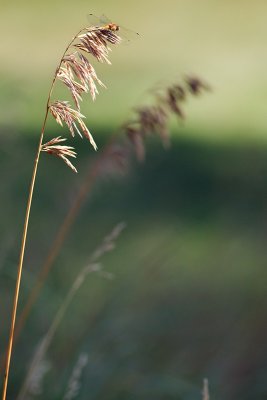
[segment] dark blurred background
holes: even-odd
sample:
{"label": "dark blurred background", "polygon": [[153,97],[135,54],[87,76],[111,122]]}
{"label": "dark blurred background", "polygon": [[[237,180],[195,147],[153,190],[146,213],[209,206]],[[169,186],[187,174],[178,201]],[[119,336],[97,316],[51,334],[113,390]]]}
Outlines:
{"label": "dark blurred background", "polygon": [[[116,242],[116,248],[100,260],[104,269],[114,275],[112,281],[97,273],[89,275],[74,296],[57,328],[40,369],[41,379],[34,377],[38,388],[22,398],[63,399],[71,376],[81,354],[89,358],[80,372],[77,399],[200,399],[203,378],[208,377],[212,399],[267,399],[267,300],[266,244],[267,234],[267,89],[266,22],[267,2],[263,1],[161,0],[157,2],[83,1],[10,2],[1,0],[0,12],[0,152],[1,174],[0,279],[1,301],[0,356],[4,353],[7,342],[20,242],[28,187],[50,82],[55,68],[68,40],[86,23],[86,13],[105,14],[115,22],[140,33],[140,38],[129,45],[115,48],[111,55],[112,66],[94,64],[97,72],[109,89],[101,91],[94,104],[88,96],[81,107],[101,152],[111,136],[131,114],[131,108],[146,102],[149,89],[170,84],[186,74],[197,74],[211,85],[212,91],[185,104],[186,121],[182,124],[173,119],[171,125],[171,148],[166,152],[157,138],[148,142],[146,163],[133,163],[129,173],[122,177],[110,177],[97,181],[91,188],[33,307],[14,349],[11,367],[9,398],[16,398],[23,383],[38,344],[47,333],[71,286],[95,250],[118,222],[125,221],[127,226]],[[75,163],[80,173],[76,176],[59,160],[42,154],[35,190],[21,290],[19,315],[36,284],[36,280],[61,225],[91,165],[97,156],[87,142],[76,139],[71,141],[79,155]],[[70,134],[50,120],[47,131],[47,137]]]}

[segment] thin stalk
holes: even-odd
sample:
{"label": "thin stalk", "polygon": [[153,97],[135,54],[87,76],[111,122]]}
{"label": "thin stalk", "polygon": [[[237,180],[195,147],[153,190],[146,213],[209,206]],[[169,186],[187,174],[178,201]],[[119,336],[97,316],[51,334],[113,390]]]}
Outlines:
{"label": "thin stalk", "polygon": [[29,193],[26,210],[24,225],[22,236],[20,254],[18,266],[16,284],[14,297],[9,338],[8,346],[7,351],[5,371],[3,389],[2,400],[6,400],[6,394],[8,382],[10,364],[13,342],[14,333],[16,317],[18,301],[21,279],[24,257],[27,234],[33,194],[35,183],[38,166],[39,158],[41,150],[44,133],[44,131],[48,113],[48,108],[46,114],[41,134],[38,147],[35,159],[34,164],[31,182],[30,184]]}
{"label": "thin stalk", "polygon": [[6,359],[5,368],[2,396],[2,400],[6,400],[6,396],[8,383],[9,374],[11,357],[13,344],[15,326],[18,302],[19,294],[22,272],[24,257],[28,228],[30,214],[33,194],[36,178],[40,154],[41,153],[44,134],[49,110],[49,106],[51,97],[55,84],[57,76],[58,71],[61,65],[63,59],[66,53],[76,38],[84,29],[82,29],[74,36],[68,45],[65,50],[58,66],[56,69],[49,93],[47,102],[46,107],[46,111],[43,124],[41,131],[39,142],[34,163],[32,176],[29,191],[28,199],[26,209],[25,218],[22,236],[18,266],[17,273],[16,284],[14,296],[13,304],[9,337]]}

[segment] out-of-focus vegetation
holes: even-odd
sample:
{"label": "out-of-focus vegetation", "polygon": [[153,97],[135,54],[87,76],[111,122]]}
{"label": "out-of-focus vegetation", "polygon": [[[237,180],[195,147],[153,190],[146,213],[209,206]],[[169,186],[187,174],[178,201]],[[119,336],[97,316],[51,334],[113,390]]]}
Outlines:
{"label": "out-of-focus vegetation", "polygon": [[156,7],[152,1],[143,2],[139,0],[125,4],[119,0],[110,2],[105,0],[100,2],[80,0],[73,2],[47,0],[43,3],[27,0],[22,2],[2,0],[1,5],[0,45],[1,57],[0,123],[23,126],[26,132],[32,124],[38,130],[43,114],[43,109],[51,76],[68,40],[86,21],[86,14],[91,13],[98,15],[103,13],[120,24],[140,33],[140,38],[130,45],[120,49],[114,49],[112,56],[113,68],[103,65],[97,65],[98,75],[108,86],[108,91],[102,91],[94,106],[84,104],[83,111],[92,125],[116,126],[129,115],[129,108],[142,100],[146,90],[159,83],[165,84],[185,73],[197,73],[210,81],[216,93],[216,97],[208,97],[199,104],[192,106],[193,113],[186,125],[186,133],[198,132],[195,127],[203,127],[201,134],[216,139],[237,136],[241,139],[247,134],[255,138],[265,139],[265,97],[267,57],[265,50],[267,31],[265,17],[267,10],[267,4],[264,0],[220,1],[205,0],[200,2],[193,0],[183,1],[159,0]]}
{"label": "out-of-focus vegetation", "polygon": [[[267,197],[266,92],[267,87],[265,41],[267,30],[265,19],[267,4],[263,1],[182,1],[138,2],[125,5],[121,2],[51,2],[37,3],[30,0],[16,4],[2,0],[1,8],[0,123],[1,206],[0,290],[1,294],[0,311],[1,318],[0,351],[2,355],[6,345],[26,195],[49,82],[55,66],[69,37],[83,24],[86,13],[105,14],[140,32],[141,38],[128,46],[114,49],[112,56],[113,67],[97,66],[98,75],[108,86],[108,91],[102,91],[95,104],[84,100],[83,110],[101,151],[109,136],[130,114],[130,107],[146,101],[146,90],[156,84],[166,84],[181,73],[197,73],[211,84],[213,92],[187,105],[187,121],[182,125],[173,120],[172,147],[166,153],[156,141],[149,142],[147,160],[143,165],[135,165],[126,177],[98,182],[90,193],[60,253],[15,347],[12,361],[9,397],[16,398],[37,345],[48,329],[79,270],[87,264],[90,255],[116,223],[123,220],[128,226],[118,240],[116,249],[102,260],[104,268],[115,275],[110,282],[93,273],[88,277],[72,302],[47,354],[49,366],[39,398],[62,399],[73,369],[81,353],[88,354],[88,362],[82,374],[78,399],[199,399],[203,377],[209,377],[212,398],[234,400],[264,399],[267,395],[266,320],[266,201]],[[79,155],[77,177],[58,160],[42,155],[31,217],[19,312],[25,303],[57,231],[73,200],[94,155],[88,143],[81,143],[77,138],[74,143]],[[49,134],[69,134],[51,122]]]}
{"label": "out-of-focus vegetation", "polygon": [[[159,398],[196,398],[203,377],[208,375],[214,396],[233,399],[241,396],[246,399],[265,394],[266,348],[265,336],[266,312],[265,290],[266,286],[266,195],[267,163],[264,148],[252,145],[218,146],[191,140],[178,140],[167,153],[152,145],[145,165],[134,170],[129,178],[116,181],[110,180],[97,185],[82,210],[59,256],[21,336],[15,348],[11,378],[10,393],[16,393],[36,345],[48,329],[57,310],[78,272],[87,262],[89,256],[105,235],[119,220],[127,221],[127,228],[118,241],[116,250],[102,261],[106,269],[114,274],[114,279],[109,282],[91,274],[71,305],[49,350],[48,357],[52,365],[44,381],[49,383],[43,390],[44,398],[61,398],[72,369],[80,353],[88,353],[89,362],[82,379],[82,398],[87,398],[89,391],[92,398],[144,398],[148,396]],[[22,288],[21,308],[29,294],[59,225],[71,204],[88,161],[88,155],[83,146],[80,150],[82,167],[78,178],[59,166],[57,160],[41,164],[30,229],[29,241]],[[1,274],[1,315],[6,326],[16,268],[19,232],[17,228],[21,223],[28,176],[35,140],[13,139],[2,141],[1,149],[7,149],[19,144],[20,151],[2,155],[2,167],[10,171],[2,185],[10,189],[1,195],[6,208],[2,216],[1,233],[3,240]],[[6,328],[1,333],[2,349],[5,342]]]}

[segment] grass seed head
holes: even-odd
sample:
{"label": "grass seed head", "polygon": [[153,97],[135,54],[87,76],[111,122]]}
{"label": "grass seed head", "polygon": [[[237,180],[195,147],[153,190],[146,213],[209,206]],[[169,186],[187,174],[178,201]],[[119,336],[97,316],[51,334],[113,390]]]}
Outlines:
{"label": "grass seed head", "polygon": [[67,157],[71,157],[76,158],[76,152],[75,152],[73,147],[69,146],[62,145],[58,144],[66,140],[65,138],[61,138],[61,136],[54,138],[48,142],[42,145],[42,151],[60,158],[75,172],[77,173],[76,169]]}

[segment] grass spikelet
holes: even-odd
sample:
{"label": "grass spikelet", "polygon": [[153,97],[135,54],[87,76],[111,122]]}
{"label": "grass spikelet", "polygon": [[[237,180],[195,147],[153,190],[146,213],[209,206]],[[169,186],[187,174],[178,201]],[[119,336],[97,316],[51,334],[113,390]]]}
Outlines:
{"label": "grass spikelet", "polygon": [[[82,138],[84,134],[84,136],[88,139],[95,150],[97,150],[97,146],[89,130],[85,124],[83,120],[86,117],[77,110],[71,108],[68,101],[56,101],[49,106],[49,108],[51,113],[56,120],[56,122],[63,126],[63,122],[65,122],[69,129],[72,136],[75,137],[75,130]],[[77,125],[77,123],[80,127],[82,134],[80,131]]]}
{"label": "grass spikelet", "polygon": [[42,145],[42,151],[60,158],[75,172],[77,173],[76,169],[73,165],[68,158],[68,157],[72,157],[76,158],[76,152],[73,150],[74,148],[70,146],[59,145],[58,143],[60,143],[66,140],[66,139],[59,136]]}

